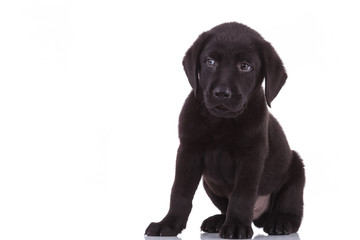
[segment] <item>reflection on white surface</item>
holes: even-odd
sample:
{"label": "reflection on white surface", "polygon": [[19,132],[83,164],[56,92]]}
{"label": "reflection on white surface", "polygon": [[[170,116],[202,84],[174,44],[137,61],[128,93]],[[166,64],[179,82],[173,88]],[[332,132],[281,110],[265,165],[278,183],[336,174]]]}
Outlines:
{"label": "reflection on white surface", "polygon": [[[288,235],[271,235],[267,236],[261,235],[261,234],[254,237],[253,239],[262,240],[300,240],[299,235],[296,233]],[[202,234],[201,235],[201,240],[222,240],[224,239],[220,238],[218,233],[204,233]]]}
{"label": "reflection on white surface", "polygon": [[181,238],[174,236],[176,237],[161,236],[163,237],[157,236],[145,236],[145,240],[182,240]]}
{"label": "reflection on white surface", "polygon": [[[258,235],[252,239],[263,240],[300,240],[300,238],[298,234],[296,233],[288,235],[272,235],[266,236],[262,235]],[[224,239],[220,238],[218,233],[202,233],[200,237],[201,240],[222,240]],[[150,236],[145,236],[145,240],[182,240],[182,238],[176,237],[168,237]]]}
{"label": "reflection on white surface", "polygon": [[258,235],[253,239],[270,240],[300,240],[299,234],[297,233],[292,233],[294,234],[286,235],[272,235],[266,236],[262,235]]}

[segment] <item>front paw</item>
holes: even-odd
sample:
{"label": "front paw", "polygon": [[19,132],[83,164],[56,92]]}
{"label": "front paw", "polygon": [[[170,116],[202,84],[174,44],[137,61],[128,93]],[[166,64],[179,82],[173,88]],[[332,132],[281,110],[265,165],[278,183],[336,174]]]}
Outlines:
{"label": "front paw", "polygon": [[226,216],[224,215],[214,215],[204,220],[201,226],[201,230],[205,232],[212,233],[218,233],[220,229],[224,223],[226,219]]}
{"label": "front paw", "polygon": [[220,238],[237,239],[248,239],[252,237],[253,235],[253,231],[251,227],[251,224],[246,224],[236,221],[232,221],[228,223],[225,222],[223,226],[221,227],[220,232]]}
{"label": "front paw", "polygon": [[151,223],[148,227],[145,232],[145,235],[150,236],[176,236],[182,231],[184,227],[180,224],[174,224],[167,222],[160,222],[156,223]]}
{"label": "front paw", "polygon": [[301,221],[301,217],[298,217],[294,215],[286,214],[279,214],[278,216],[274,217],[267,222],[264,227],[263,230],[270,235],[286,235],[297,232],[299,228]]}

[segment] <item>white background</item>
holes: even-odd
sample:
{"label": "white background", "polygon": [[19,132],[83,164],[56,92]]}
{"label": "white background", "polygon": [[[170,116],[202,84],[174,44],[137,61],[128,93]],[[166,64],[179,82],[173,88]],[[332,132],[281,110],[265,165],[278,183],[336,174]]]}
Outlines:
{"label": "white background", "polygon": [[[144,230],[150,222],[160,220],[167,212],[175,165],[175,157],[178,143],[177,132],[178,114],[190,88],[181,64],[185,52],[201,32],[227,21],[242,22],[261,33],[265,39],[271,42],[283,60],[289,76],[286,84],[273,103],[271,111],[282,124],[292,148],[300,152],[306,166],[305,212],[303,224],[299,232],[300,239],[356,239],[359,222],[359,136],[360,132],[359,91],[360,18],[357,1],[153,1],[9,1],[0,1],[0,239],[143,239]],[[187,228],[180,237],[184,239],[200,239],[200,226],[203,219],[217,213],[200,184],[196,194]],[[255,235],[264,233],[257,229]]]}

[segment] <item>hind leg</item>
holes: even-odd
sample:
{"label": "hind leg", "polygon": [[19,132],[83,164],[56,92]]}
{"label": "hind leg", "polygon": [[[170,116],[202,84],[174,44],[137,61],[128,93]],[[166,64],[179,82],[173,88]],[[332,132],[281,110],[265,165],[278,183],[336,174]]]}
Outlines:
{"label": "hind leg", "polygon": [[206,192],[215,206],[221,211],[221,214],[215,215],[208,218],[204,220],[201,226],[201,230],[205,232],[213,233],[217,233],[220,229],[225,221],[226,217],[225,213],[226,213],[227,208],[228,204],[228,199],[217,196],[212,192],[204,181],[204,187]]}
{"label": "hind leg", "polygon": [[291,166],[289,170],[289,175],[288,179],[282,187],[279,192],[273,195],[271,207],[268,212],[264,214],[265,215],[258,220],[258,225],[263,225],[263,230],[267,233],[271,235],[279,235],[288,234],[292,233],[297,232],[302,220],[303,212],[303,191],[305,180],[304,166],[299,156],[294,151],[293,160]]}

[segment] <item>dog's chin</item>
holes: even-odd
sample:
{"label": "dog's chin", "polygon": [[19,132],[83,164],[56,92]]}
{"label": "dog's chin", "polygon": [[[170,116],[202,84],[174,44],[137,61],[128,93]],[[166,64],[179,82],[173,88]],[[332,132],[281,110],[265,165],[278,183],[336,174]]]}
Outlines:
{"label": "dog's chin", "polygon": [[243,108],[238,109],[234,110],[224,105],[219,105],[215,106],[207,107],[207,108],[210,113],[211,114],[216,117],[225,118],[234,118],[238,116],[243,112]]}

